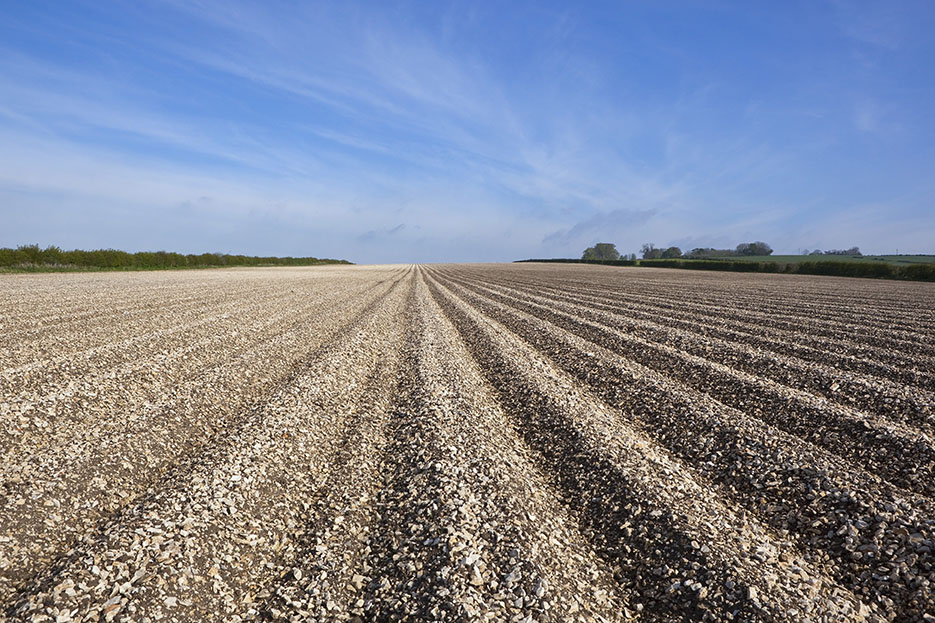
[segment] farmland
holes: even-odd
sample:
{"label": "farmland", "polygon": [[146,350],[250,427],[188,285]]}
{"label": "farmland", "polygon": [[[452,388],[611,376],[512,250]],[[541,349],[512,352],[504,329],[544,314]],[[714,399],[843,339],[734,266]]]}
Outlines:
{"label": "farmland", "polygon": [[352,266],[164,272],[0,275],[0,621],[486,620],[505,621],[935,621],[935,284],[777,274],[746,274],[535,263],[507,265]]}

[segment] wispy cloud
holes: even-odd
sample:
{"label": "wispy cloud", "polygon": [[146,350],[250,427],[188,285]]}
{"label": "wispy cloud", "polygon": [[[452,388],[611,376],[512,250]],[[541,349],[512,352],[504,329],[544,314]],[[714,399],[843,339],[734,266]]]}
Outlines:
{"label": "wispy cloud", "polygon": [[905,19],[901,19],[899,3],[880,3],[860,2],[852,0],[834,0],[833,4],[836,10],[839,27],[846,36],[859,43],[889,50],[894,50],[900,47],[904,34]]}
{"label": "wispy cloud", "polygon": [[356,237],[358,241],[367,243],[379,240],[383,241],[401,232],[406,228],[405,224],[401,223],[393,227],[383,230],[370,230]]}
{"label": "wispy cloud", "polygon": [[[514,259],[526,255],[576,255],[599,236],[633,251],[639,244],[749,236],[792,240],[804,214],[864,201],[851,179],[880,175],[881,183],[900,184],[916,199],[927,191],[898,170],[898,162],[926,162],[931,126],[909,128],[900,107],[872,81],[873,67],[833,91],[811,73],[815,52],[783,51],[791,82],[765,87],[753,60],[705,56],[710,45],[706,11],[693,7],[691,23],[677,39],[668,34],[666,15],[635,6],[603,13],[586,6],[551,8],[522,4],[508,9],[481,4],[412,5],[407,13],[390,5],[305,4],[284,6],[201,0],[135,5],[104,20],[88,9],[65,18],[47,11],[41,29],[6,38],[0,64],[0,186],[5,212],[18,211],[17,227],[0,244],[18,244],[68,207],[105,246],[134,246],[144,239],[134,224],[148,223],[147,245],[159,234],[171,248],[173,229],[200,227],[241,250],[268,253],[343,253],[356,260]],[[887,8],[880,24],[862,7],[842,4],[811,38],[837,31],[854,47],[872,48],[878,56],[903,48],[904,16]],[[873,147],[886,143],[894,168],[870,167]],[[126,219],[122,238],[105,220],[136,211],[143,217]],[[19,47],[10,42],[30,37],[37,40]],[[57,210],[40,206],[57,199]]]}
{"label": "wispy cloud", "polygon": [[636,229],[646,223],[656,214],[656,210],[627,210],[619,209],[611,211],[599,213],[576,223],[572,227],[556,231],[548,235],[542,241],[546,243],[556,243],[564,245],[574,242],[598,242],[597,238],[605,237],[617,237],[626,230]]}

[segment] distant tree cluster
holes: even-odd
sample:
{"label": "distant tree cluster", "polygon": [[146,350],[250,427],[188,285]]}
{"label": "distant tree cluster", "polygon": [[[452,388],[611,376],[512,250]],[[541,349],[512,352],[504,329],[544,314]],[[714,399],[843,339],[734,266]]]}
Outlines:
{"label": "distant tree cluster", "polygon": [[773,254],[773,249],[767,243],[760,241],[755,242],[739,244],[736,248],[737,255],[744,256],[767,256]]}
{"label": "distant tree cluster", "polygon": [[682,252],[680,248],[675,246],[671,246],[664,249],[655,247],[653,243],[644,243],[641,248],[642,259],[673,259],[682,257]]}
{"label": "distant tree cluster", "polygon": [[184,254],[163,251],[131,253],[114,249],[82,250],[65,251],[56,246],[50,246],[43,249],[35,244],[19,246],[15,249],[9,248],[0,248],[0,267],[33,266],[50,266],[100,268],[173,268],[211,266],[297,266],[330,263],[351,263],[344,260],[321,259],[312,257],[266,257],[224,254],[220,253]]}
{"label": "distant tree cluster", "polygon": [[620,254],[613,243],[597,243],[595,246],[587,248],[582,255],[582,260],[612,261],[621,260]]}
{"label": "distant tree cluster", "polygon": [[803,251],[803,255],[826,255],[849,256],[855,256],[860,257],[862,254],[858,247],[856,246],[845,250],[836,249],[823,251],[818,249],[810,251],[806,249]]}
{"label": "distant tree cluster", "polygon": [[[768,243],[760,241],[743,243],[732,249],[695,248],[685,255],[678,246],[672,246],[665,248],[658,248],[652,243],[644,243],[641,248],[641,256],[643,260],[674,259],[703,259],[748,256],[767,256],[773,254],[773,250]],[[621,256],[613,243],[598,243],[594,246],[587,248],[582,255],[582,260],[599,261],[614,261],[622,259],[636,260],[636,254],[632,254]],[[858,252],[856,248],[844,252],[830,251],[825,253],[852,254],[852,250]]]}
{"label": "distant tree cluster", "polygon": [[686,256],[691,259],[718,258],[725,257],[750,256],[767,256],[772,254],[773,250],[769,244],[761,241],[746,243],[741,243],[734,249],[696,248],[691,250]]}

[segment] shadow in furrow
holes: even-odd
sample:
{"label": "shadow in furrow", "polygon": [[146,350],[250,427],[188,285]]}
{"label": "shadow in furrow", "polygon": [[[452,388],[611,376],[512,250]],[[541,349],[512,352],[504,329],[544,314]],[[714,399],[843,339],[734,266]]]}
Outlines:
{"label": "shadow in furrow", "polygon": [[[828,348],[860,358],[867,357],[868,348],[877,359],[881,357],[888,363],[903,364],[908,360],[920,362],[932,357],[928,351],[922,352],[900,350],[901,341],[893,336],[890,340],[880,336],[857,335],[852,331],[844,334],[839,323],[830,331],[823,331],[812,324],[807,326],[785,322],[786,313],[765,311],[740,306],[736,300],[725,301],[719,308],[709,302],[703,303],[693,302],[690,297],[683,297],[677,302],[660,302],[656,285],[652,294],[628,284],[627,288],[611,289],[595,288],[594,284],[575,282],[557,288],[555,283],[544,283],[538,280],[512,280],[498,275],[497,282],[524,288],[532,288],[561,296],[569,296],[573,293],[590,298],[588,304],[595,300],[603,301],[620,313],[648,313],[649,318],[686,318],[691,326],[728,322],[754,335],[761,335],[765,332],[774,337],[774,342],[795,343],[802,340],[819,348]],[[911,332],[917,336],[922,328],[916,325]],[[915,346],[927,344],[921,336]],[[472,273],[474,277],[486,281],[490,276],[479,277]],[[447,279],[453,275],[449,270],[444,273]],[[805,320],[811,322],[816,319],[809,315]]]}
{"label": "shadow in furrow", "polygon": [[[746,598],[746,584],[727,569],[711,564],[702,547],[692,543],[677,527],[675,515],[671,511],[644,507],[628,481],[629,476],[604,457],[583,438],[573,423],[552,400],[524,381],[513,370],[514,364],[483,338],[475,322],[444,297],[433,282],[429,287],[435,300],[460,334],[467,348],[492,387],[505,412],[512,418],[515,430],[537,457],[540,469],[553,477],[565,503],[578,519],[582,531],[599,555],[613,568],[617,579],[632,594],[631,602],[641,602],[647,619],[697,621],[707,618],[722,619],[727,613],[737,621],[769,619]],[[692,588],[695,582],[712,589],[697,591]]]}
{"label": "shadow in furrow", "polygon": [[[533,296],[551,299],[595,322],[621,332],[636,335],[653,342],[670,345],[695,355],[755,374],[766,374],[773,380],[891,418],[896,414],[911,420],[914,412],[924,410],[923,406],[897,391],[912,391],[912,387],[898,388],[896,393],[867,385],[879,381],[890,387],[897,383],[916,387],[926,391],[935,390],[935,378],[928,373],[907,366],[907,358],[890,355],[885,362],[878,358],[872,361],[844,353],[842,345],[823,343],[820,347],[801,345],[731,328],[727,329],[681,318],[681,313],[671,312],[663,316],[620,303],[599,302],[589,297],[576,297],[564,291],[505,280],[494,283],[479,279],[467,279],[461,276],[447,276],[449,280],[468,288],[507,289],[516,299],[535,304],[543,304]],[[853,371],[873,378],[854,382],[840,374],[841,370]],[[825,372],[808,370],[808,360],[826,368]],[[752,346],[761,352],[753,352],[746,349]],[[779,361],[775,357],[786,357],[788,361]]]}
{"label": "shadow in furrow", "polygon": [[600,327],[547,309],[540,305],[521,302],[466,286],[472,292],[528,314],[667,376],[675,381],[816,445],[855,463],[899,486],[930,497],[935,495],[935,447],[921,438],[898,437],[867,422],[854,419],[780,395],[776,391],[672,354],[654,346],[637,343],[608,328]]}
{"label": "shadow in furrow", "polygon": [[390,412],[389,443],[384,456],[385,483],[376,500],[377,521],[370,540],[373,576],[364,592],[364,618],[369,621],[433,620],[466,621],[460,606],[451,599],[454,589],[449,571],[452,566],[446,540],[439,535],[440,527],[450,524],[441,496],[446,489],[445,477],[438,462],[442,451],[435,429],[437,421],[426,407],[429,401],[425,395],[419,375],[418,343],[421,337],[420,327],[413,312],[414,292],[410,307],[411,318],[398,381],[395,392],[397,398]]}
{"label": "shadow in furrow", "polygon": [[923,516],[930,503],[923,497],[907,502],[905,493],[861,475],[846,479],[851,484],[842,486],[835,475],[847,475],[847,467],[811,457],[806,447],[788,447],[789,440],[771,437],[741,421],[729,425],[720,418],[620,369],[597,367],[591,357],[537,327],[482,300],[464,300],[468,304],[501,323],[573,377],[590,387],[604,402],[639,421],[660,444],[723,488],[724,494],[742,504],[776,530],[788,532],[806,552],[815,550],[832,563],[836,580],[859,595],[869,598],[900,620],[914,620],[935,607],[935,556],[928,545],[935,535],[935,518]]}
{"label": "shadow in furrow", "polygon": [[[773,291],[773,298],[782,298],[792,301],[792,306],[768,303],[770,296],[762,291],[748,289],[748,284],[735,282],[726,295],[722,285],[717,286],[716,293],[707,287],[702,297],[684,296],[682,287],[677,301],[660,290],[657,281],[648,286],[598,287],[596,291],[602,295],[640,301],[657,309],[663,314],[683,312],[687,310],[698,316],[760,326],[772,331],[779,330],[794,337],[806,330],[810,336],[851,340],[876,348],[928,357],[935,353],[925,337],[926,326],[924,321],[918,321],[919,311],[925,308],[924,302],[911,311],[916,320],[907,325],[892,320],[892,300],[884,309],[852,314],[853,303],[840,302],[841,293],[837,292],[817,300],[804,296],[801,289],[795,286]],[[574,281],[574,290],[594,291],[595,286],[593,282],[586,285]]]}

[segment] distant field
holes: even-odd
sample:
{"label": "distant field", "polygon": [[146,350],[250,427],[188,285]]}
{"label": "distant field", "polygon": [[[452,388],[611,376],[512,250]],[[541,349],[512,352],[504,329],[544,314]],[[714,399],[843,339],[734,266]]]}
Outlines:
{"label": "distant field", "polygon": [[900,265],[925,264],[935,263],[935,255],[866,255],[862,256],[826,255],[770,255],[768,256],[718,256],[704,259],[741,261],[789,263],[800,263],[804,261],[843,261],[866,262],[885,262]]}

